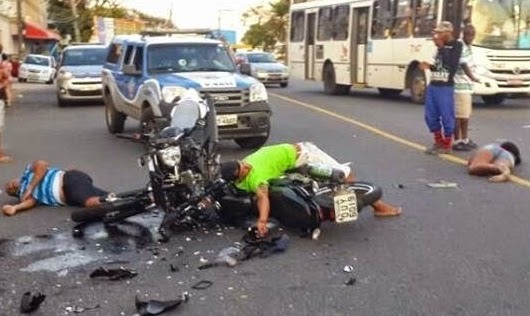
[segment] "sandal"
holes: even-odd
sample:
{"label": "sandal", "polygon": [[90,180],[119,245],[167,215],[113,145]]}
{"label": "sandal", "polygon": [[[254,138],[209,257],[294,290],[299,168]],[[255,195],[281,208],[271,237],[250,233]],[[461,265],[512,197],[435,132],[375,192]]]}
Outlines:
{"label": "sandal", "polygon": [[398,207],[394,209],[395,210],[384,212],[374,212],[374,216],[377,217],[390,217],[399,216],[402,212],[402,208],[400,207]]}

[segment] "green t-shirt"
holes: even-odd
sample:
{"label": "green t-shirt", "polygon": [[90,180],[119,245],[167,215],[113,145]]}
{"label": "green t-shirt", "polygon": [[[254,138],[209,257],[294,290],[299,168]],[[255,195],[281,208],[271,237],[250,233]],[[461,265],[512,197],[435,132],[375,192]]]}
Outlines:
{"label": "green t-shirt", "polygon": [[237,188],[249,192],[255,193],[261,184],[268,184],[269,180],[277,178],[283,175],[286,171],[294,168],[296,163],[296,147],[292,144],[280,144],[276,145],[266,146],[261,148],[257,151],[242,160],[253,167],[251,169],[247,176],[236,184]]}

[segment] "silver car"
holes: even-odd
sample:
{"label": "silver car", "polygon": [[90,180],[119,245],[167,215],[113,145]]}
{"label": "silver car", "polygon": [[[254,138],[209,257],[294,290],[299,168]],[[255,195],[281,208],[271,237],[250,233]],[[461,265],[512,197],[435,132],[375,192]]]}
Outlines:
{"label": "silver car", "polygon": [[57,94],[57,102],[60,107],[65,106],[74,101],[93,101],[102,102],[102,91],[101,74],[107,54],[107,46],[98,44],[96,45],[78,45],[70,46],[63,50],[60,60],[56,78]]}
{"label": "silver car", "polygon": [[273,54],[264,52],[246,52],[244,53],[236,53],[236,60],[238,64],[247,63],[251,65],[251,75],[266,84],[278,84],[282,87],[287,87],[289,79],[289,72],[287,67],[283,64],[276,60]]}

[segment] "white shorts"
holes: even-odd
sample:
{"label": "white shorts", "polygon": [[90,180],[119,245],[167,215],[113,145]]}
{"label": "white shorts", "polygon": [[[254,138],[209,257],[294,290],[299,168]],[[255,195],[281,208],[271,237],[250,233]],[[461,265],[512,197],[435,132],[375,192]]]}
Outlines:
{"label": "white shorts", "polygon": [[347,164],[342,164],[338,162],[333,158],[317,147],[317,146],[310,142],[301,142],[296,144],[300,147],[299,157],[296,162],[296,167],[299,167],[305,164],[321,164],[335,168],[340,170],[344,172],[346,178],[351,174],[351,167]]}
{"label": "white shorts", "polygon": [[5,104],[4,100],[0,100],[0,131],[1,133],[5,124]]}
{"label": "white shorts", "polygon": [[470,93],[456,93],[454,94],[455,106],[455,117],[458,118],[469,119],[471,115],[472,111],[472,94]]}

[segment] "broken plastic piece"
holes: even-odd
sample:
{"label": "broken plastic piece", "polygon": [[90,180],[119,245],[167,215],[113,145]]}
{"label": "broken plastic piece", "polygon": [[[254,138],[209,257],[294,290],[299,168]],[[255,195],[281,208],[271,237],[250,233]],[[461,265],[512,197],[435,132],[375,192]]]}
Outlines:
{"label": "broken plastic piece", "polygon": [[178,268],[179,267],[173,264],[170,264],[170,271],[173,272],[178,272],[181,270]]}
{"label": "broken plastic piece", "polygon": [[38,309],[41,303],[45,300],[46,297],[47,296],[39,292],[34,293],[33,295],[30,291],[24,293],[21,299],[20,310],[21,313],[30,313]]}
{"label": "broken plastic piece", "polygon": [[355,284],[356,282],[356,278],[352,277],[348,278],[344,283],[346,285],[350,286]]}
{"label": "broken plastic piece", "polygon": [[93,310],[102,307],[98,304],[92,307],[88,307],[72,306],[65,307],[65,310],[68,312],[72,313],[76,313],[76,314],[85,312],[89,310]]}
{"label": "broken plastic piece", "polygon": [[112,281],[115,281],[123,279],[129,279],[134,277],[137,276],[137,272],[134,271],[130,269],[128,269],[121,267],[118,269],[108,269],[101,267],[99,267],[90,274],[90,278],[103,277],[105,277]]}
{"label": "broken plastic piece", "polygon": [[343,271],[349,273],[353,272],[354,269],[353,266],[349,265],[345,265],[347,266],[344,266]]}
{"label": "broken plastic piece", "polygon": [[457,183],[451,182],[447,182],[442,180],[435,183],[428,183],[427,185],[432,188],[455,188],[459,185]]}
{"label": "broken plastic piece", "polygon": [[143,316],[158,315],[162,313],[173,309],[185,302],[189,300],[189,294],[186,292],[184,292],[179,299],[175,300],[166,301],[150,300],[146,302],[140,301],[138,297],[135,298],[135,306],[140,315]]}
{"label": "broken plastic piece", "polygon": [[203,280],[191,286],[192,289],[199,290],[203,290],[208,288],[213,285],[213,281]]}

